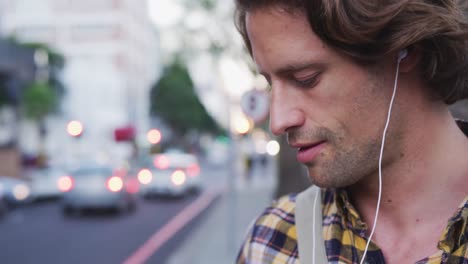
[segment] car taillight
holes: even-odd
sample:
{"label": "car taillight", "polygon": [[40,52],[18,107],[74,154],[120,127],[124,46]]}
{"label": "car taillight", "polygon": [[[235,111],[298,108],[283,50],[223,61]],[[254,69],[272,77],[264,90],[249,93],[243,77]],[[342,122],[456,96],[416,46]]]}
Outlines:
{"label": "car taillight", "polygon": [[137,176],[140,183],[143,184],[149,184],[152,180],[153,176],[150,170],[147,169],[143,169],[139,171],[138,176]]}
{"label": "car taillight", "polygon": [[57,185],[60,191],[63,192],[68,192],[73,189],[74,185],[74,182],[72,177],[68,176],[63,176],[58,179]]}
{"label": "car taillight", "polygon": [[171,181],[174,185],[179,186],[184,184],[186,180],[186,175],[184,171],[182,170],[177,170],[173,172],[171,176]]}
{"label": "car taillight", "polygon": [[112,176],[112,177],[108,179],[107,184],[107,188],[112,192],[118,192],[122,190],[123,186],[123,181],[121,178],[116,176]]}
{"label": "car taillight", "polygon": [[170,163],[168,157],[167,157],[163,155],[158,155],[154,160],[154,166],[157,168],[162,169],[166,169],[168,168]]}
{"label": "car taillight", "polygon": [[189,177],[194,177],[199,175],[200,171],[200,166],[199,168],[198,164],[194,164],[190,165],[187,169],[187,173]]}

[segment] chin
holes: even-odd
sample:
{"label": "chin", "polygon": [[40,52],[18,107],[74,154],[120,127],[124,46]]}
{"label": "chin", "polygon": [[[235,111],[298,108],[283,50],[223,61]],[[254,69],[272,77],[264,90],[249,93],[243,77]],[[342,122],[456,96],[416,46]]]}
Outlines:
{"label": "chin", "polygon": [[328,173],[321,171],[316,170],[318,169],[308,169],[308,176],[312,184],[313,184],[321,188],[345,188],[357,183],[360,180],[341,173]]}

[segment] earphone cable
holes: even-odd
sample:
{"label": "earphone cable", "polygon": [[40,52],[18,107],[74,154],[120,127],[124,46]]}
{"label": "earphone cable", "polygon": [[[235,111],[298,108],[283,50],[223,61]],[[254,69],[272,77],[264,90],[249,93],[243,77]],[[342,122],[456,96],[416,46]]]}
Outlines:
{"label": "earphone cable", "polygon": [[379,162],[379,191],[376,210],[372,230],[369,236],[360,264],[364,263],[368,250],[371,241],[374,234],[377,223],[381,201],[382,191],[382,161],[386,135],[388,128],[391,116],[394,101],[396,93],[398,80],[399,71],[399,67],[401,60],[399,57],[396,69],[395,79],[393,93],[388,111],[387,118],[385,126],[383,133],[380,153]]}

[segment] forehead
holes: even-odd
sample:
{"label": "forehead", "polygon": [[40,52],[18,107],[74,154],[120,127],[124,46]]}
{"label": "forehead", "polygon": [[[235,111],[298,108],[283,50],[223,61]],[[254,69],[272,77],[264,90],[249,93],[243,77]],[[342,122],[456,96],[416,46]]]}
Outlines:
{"label": "forehead", "polygon": [[300,12],[292,12],[279,8],[263,8],[248,12],[246,16],[246,23],[247,33],[251,44],[253,57],[258,67],[260,72],[265,72],[273,71],[277,68],[289,65],[301,64],[305,61],[322,59],[330,55],[331,50],[321,41],[313,31],[310,26],[305,15]]}

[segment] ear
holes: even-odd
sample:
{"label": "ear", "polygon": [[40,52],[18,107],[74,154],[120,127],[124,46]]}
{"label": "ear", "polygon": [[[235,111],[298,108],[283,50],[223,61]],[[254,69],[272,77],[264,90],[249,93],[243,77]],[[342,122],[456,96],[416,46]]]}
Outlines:
{"label": "ear", "polygon": [[419,47],[408,47],[407,50],[407,54],[405,58],[401,60],[399,71],[403,73],[407,73],[412,71],[416,69],[420,61],[421,57],[421,51]]}

